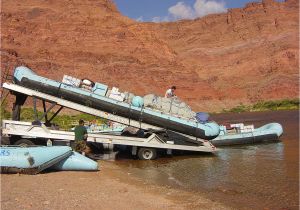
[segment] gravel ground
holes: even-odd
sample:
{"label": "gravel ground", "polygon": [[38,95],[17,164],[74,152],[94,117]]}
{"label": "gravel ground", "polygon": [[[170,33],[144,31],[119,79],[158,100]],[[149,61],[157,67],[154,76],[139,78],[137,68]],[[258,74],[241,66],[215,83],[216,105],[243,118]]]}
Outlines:
{"label": "gravel ground", "polygon": [[46,172],[36,175],[10,174],[1,174],[1,210],[22,209],[61,209],[65,210],[70,209],[129,209],[221,209],[229,209],[223,205],[209,200],[191,192],[183,191],[176,189],[172,189],[166,186],[149,185],[145,181],[132,176],[124,169],[122,169],[112,162],[108,161],[100,161],[101,170],[97,172]]}

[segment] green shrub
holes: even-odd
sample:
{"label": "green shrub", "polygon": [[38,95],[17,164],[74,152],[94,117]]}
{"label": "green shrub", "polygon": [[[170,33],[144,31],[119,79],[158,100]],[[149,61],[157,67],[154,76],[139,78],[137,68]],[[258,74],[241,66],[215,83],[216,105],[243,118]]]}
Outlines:
{"label": "green shrub", "polygon": [[262,101],[258,102],[255,104],[247,106],[240,104],[239,106],[229,109],[230,110],[223,109],[223,112],[233,112],[237,113],[249,111],[259,111],[278,110],[286,110],[299,109],[299,99],[283,99],[285,100],[269,101]]}
{"label": "green shrub", "polygon": [[2,102],[2,104],[0,104],[0,121],[2,121],[4,119],[9,119],[11,118],[11,114],[8,110],[7,112],[7,104],[6,102]]}
{"label": "green shrub", "polygon": [[[97,122],[101,124],[106,123],[106,120],[99,117],[95,117],[95,116],[83,113],[79,113],[81,114],[73,115],[67,115],[65,114],[61,115],[57,115],[51,122],[57,125],[62,129],[67,130],[69,130],[76,125],[77,125],[79,120],[82,119],[87,122],[95,120],[97,120]],[[35,117],[34,116],[34,112],[32,108],[22,108],[21,112],[21,116],[20,116],[22,121],[34,121]],[[47,116],[49,120],[54,114],[54,112],[49,112]],[[38,117],[41,117],[43,114],[43,112],[38,111]],[[41,120],[44,121],[44,119]]]}

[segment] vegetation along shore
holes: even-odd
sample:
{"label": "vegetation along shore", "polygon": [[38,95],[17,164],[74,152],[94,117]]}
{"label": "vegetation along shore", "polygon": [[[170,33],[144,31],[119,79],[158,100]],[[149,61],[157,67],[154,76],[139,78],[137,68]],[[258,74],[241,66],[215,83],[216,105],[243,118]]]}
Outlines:
{"label": "vegetation along shore", "polygon": [[[247,105],[241,104],[237,106],[230,109],[224,109],[220,112],[216,113],[230,113],[253,112],[265,111],[288,110],[294,110],[299,109],[299,105],[300,101],[299,99],[283,99],[285,100],[267,101],[262,101],[251,105]],[[54,118],[53,123],[57,125],[62,129],[67,130],[71,129],[75,125],[72,125],[80,119],[82,119],[88,122],[96,120],[98,124],[105,123],[105,119],[97,118],[87,114],[81,113],[79,114],[75,114],[71,115],[67,114],[63,114],[59,115]],[[21,111],[21,121],[34,121],[34,112],[32,108],[23,108]],[[1,119],[11,119],[11,113],[4,102],[0,108],[1,110]],[[43,113],[39,111],[37,116],[42,116]],[[51,116],[55,113],[51,112],[50,111],[49,116]]]}

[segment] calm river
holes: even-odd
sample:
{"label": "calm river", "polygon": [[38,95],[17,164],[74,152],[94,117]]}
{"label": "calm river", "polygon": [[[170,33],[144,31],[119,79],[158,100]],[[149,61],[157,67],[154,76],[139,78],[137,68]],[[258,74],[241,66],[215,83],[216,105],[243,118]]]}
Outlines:
{"label": "calm river", "polygon": [[254,124],[255,127],[272,122],[278,122],[283,125],[284,133],[281,138],[281,142],[245,146],[223,147],[219,152],[214,155],[197,155],[175,156],[171,158],[162,158],[152,161],[133,161],[123,160],[115,161],[117,165],[124,167],[132,174],[153,184],[165,185],[192,191],[202,194],[212,200],[220,202],[237,209],[299,209],[299,113],[296,109],[295,111],[283,111],[231,114],[222,114],[211,116],[214,120],[220,123],[229,122],[235,123],[242,122],[246,124]]}

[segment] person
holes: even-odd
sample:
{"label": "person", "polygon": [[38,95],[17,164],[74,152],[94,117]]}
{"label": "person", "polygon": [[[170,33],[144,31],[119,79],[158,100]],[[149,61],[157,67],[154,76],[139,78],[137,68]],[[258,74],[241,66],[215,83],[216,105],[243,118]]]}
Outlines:
{"label": "person", "polygon": [[73,147],[73,151],[74,150],[83,154],[84,155],[90,152],[90,149],[88,145],[87,144],[87,130],[85,126],[84,125],[84,120],[80,119],[79,121],[79,125],[75,127],[75,131],[74,129],[75,135],[75,142]]}
{"label": "person", "polygon": [[175,94],[176,86],[172,86],[171,88],[167,90],[165,94],[165,98],[171,98],[177,96]]}

